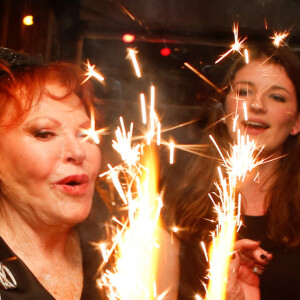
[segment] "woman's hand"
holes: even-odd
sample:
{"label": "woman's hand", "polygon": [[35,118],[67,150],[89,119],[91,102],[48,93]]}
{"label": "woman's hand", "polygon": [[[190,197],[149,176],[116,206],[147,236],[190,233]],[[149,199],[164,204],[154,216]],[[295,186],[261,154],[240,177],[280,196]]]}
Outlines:
{"label": "woman's hand", "polygon": [[260,242],[253,241],[248,239],[243,239],[236,242],[234,246],[234,253],[230,262],[228,279],[227,288],[227,300],[260,300],[259,281],[259,276],[264,272],[264,267],[269,261],[273,257],[268,252],[259,247]]}

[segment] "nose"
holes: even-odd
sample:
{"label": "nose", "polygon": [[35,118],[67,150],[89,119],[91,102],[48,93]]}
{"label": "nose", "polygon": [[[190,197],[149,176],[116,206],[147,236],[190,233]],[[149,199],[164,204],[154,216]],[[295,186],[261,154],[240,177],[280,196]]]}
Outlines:
{"label": "nose", "polygon": [[86,152],[81,141],[78,137],[72,135],[65,138],[64,151],[64,161],[68,163],[73,163],[71,164],[79,165],[85,160],[86,156]]}
{"label": "nose", "polygon": [[260,113],[264,113],[267,112],[266,103],[265,105],[264,96],[261,94],[256,94],[255,96],[251,97],[248,101],[248,107],[251,111]]}

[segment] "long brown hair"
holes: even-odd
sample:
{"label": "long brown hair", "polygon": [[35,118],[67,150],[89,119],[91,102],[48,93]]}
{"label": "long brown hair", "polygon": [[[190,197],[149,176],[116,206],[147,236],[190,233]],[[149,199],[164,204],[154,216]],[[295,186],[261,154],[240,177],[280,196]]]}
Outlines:
{"label": "long brown hair", "polygon": [[[178,185],[176,193],[170,193],[169,197],[174,197],[172,208],[172,222],[184,229],[181,235],[179,232],[179,238],[186,239],[191,239],[195,236],[202,239],[206,238],[213,225],[210,220],[215,218],[211,201],[207,195],[215,190],[214,182],[217,178],[218,155],[214,147],[207,137],[211,133],[221,149],[227,149],[230,141],[226,126],[220,121],[224,115],[222,108],[230,87],[230,82],[234,79],[236,72],[246,64],[244,58],[239,58],[228,71],[222,86],[222,92],[217,95],[218,103],[211,106],[210,113],[210,124],[217,124],[202,131],[199,141],[210,145],[203,156],[193,157],[185,168],[186,172]],[[279,161],[276,171],[276,179],[274,183],[269,189],[265,201],[266,213],[268,221],[267,226],[267,234],[274,243],[288,247],[300,246],[300,134],[294,136],[290,135],[285,142],[283,148],[283,154],[288,154]],[[300,109],[300,69],[299,58],[287,47],[277,49],[269,45],[250,45],[251,60],[269,60],[266,62],[282,66],[295,87],[297,97],[298,113]],[[208,160],[207,155],[213,158]]]}

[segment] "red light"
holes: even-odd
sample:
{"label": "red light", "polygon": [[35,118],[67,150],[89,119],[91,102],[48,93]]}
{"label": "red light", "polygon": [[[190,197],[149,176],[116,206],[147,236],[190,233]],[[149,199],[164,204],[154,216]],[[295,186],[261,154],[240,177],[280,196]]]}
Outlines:
{"label": "red light", "polygon": [[123,42],[128,43],[130,43],[134,41],[135,39],[135,35],[127,33],[128,34],[124,34],[122,38]]}
{"label": "red light", "polygon": [[166,47],[164,49],[163,47],[160,51],[160,54],[163,56],[169,56],[171,53],[171,49]]}

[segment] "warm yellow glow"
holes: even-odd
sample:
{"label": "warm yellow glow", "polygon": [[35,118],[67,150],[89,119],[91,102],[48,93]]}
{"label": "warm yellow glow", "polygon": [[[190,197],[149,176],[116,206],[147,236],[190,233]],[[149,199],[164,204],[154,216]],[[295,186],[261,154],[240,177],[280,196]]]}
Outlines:
{"label": "warm yellow glow", "polygon": [[258,160],[257,158],[260,152],[257,154],[257,149],[253,140],[251,142],[248,135],[242,135],[238,129],[237,138],[237,142],[231,146],[230,153],[228,153],[228,158],[225,158],[212,136],[210,136],[218,150],[222,158],[226,174],[224,178],[220,167],[219,170],[219,180],[216,184],[220,203],[216,204],[211,194],[210,196],[214,204],[214,207],[218,217],[217,229],[213,234],[213,242],[209,251],[209,262],[210,266],[208,275],[209,281],[206,297],[207,300],[212,300],[216,299],[221,300],[226,298],[226,287],[230,257],[233,251],[233,247],[235,240],[237,228],[241,226],[240,215],[240,208],[241,198],[237,192],[238,184],[244,181],[246,175],[259,165],[263,163],[263,160]]}
{"label": "warm yellow glow", "polygon": [[[127,194],[123,192],[123,196],[127,197],[128,209],[128,222],[121,225],[122,234],[117,235],[117,243],[115,243],[115,256],[116,260],[115,267],[113,271],[106,270],[105,274],[101,279],[100,285],[107,288],[107,295],[109,299],[125,299],[163,299],[166,291],[157,296],[156,285],[157,267],[160,236],[159,234],[160,218],[160,211],[162,206],[162,202],[161,198],[158,194],[157,165],[155,149],[150,146],[144,147],[144,154],[141,163],[142,167],[139,172],[139,176],[135,177],[136,193]],[[109,256],[105,253],[105,257]],[[119,185],[118,189],[122,186]]]}
{"label": "warm yellow glow", "polygon": [[33,16],[32,15],[28,15],[24,17],[23,20],[23,24],[27,26],[30,26],[34,24]]}

